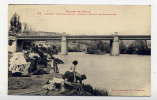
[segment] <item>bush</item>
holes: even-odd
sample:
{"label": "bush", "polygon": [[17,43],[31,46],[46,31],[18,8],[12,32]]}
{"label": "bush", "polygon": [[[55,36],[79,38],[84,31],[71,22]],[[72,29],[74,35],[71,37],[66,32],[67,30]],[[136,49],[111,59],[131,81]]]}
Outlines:
{"label": "bush", "polygon": [[149,47],[148,49],[147,42],[144,42],[144,40],[137,40],[133,42],[127,47],[122,40],[120,43],[120,53],[123,54],[133,54],[146,55],[150,55],[151,54],[151,50]]}
{"label": "bush", "polygon": [[136,41],[136,45],[137,51],[136,53],[142,55],[150,55],[151,51],[151,49],[147,47],[147,43],[141,40],[142,41]]}
{"label": "bush", "polygon": [[67,88],[64,92],[60,93],[65,96],[108,96],[109,95],[107,91],[104,90],[94,89],[91,85],[87,84],[88,85],[84,84],[83,84],[81,88],[82,89],[75,88],[68,90]]}
{"label": "bush", "polygon": [[121,41],[119,47],[120,45],[120,54],[126,54],[127,52],[127,48],[123,41]]}
{"label": "bush", "polygon": [[92,54],[103,54],[111,52],[110,51],[110,47],[109,43],[101,41],[93,41],[95,42],[91,43],[87,49],[87,53]]}
{"label": "bush", "polygon": [[126,50],[126,53],[129,54],[136,54],[136,48],[134,44],[132,44],[128,46]]}

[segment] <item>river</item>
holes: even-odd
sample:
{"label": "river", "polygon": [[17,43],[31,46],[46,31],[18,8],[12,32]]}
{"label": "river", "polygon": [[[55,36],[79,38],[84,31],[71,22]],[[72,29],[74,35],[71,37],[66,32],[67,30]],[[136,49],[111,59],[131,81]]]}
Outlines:
{"label": "river", "polygon": [[86,74],[87,78],[83,83],[90,84],[96,88],[101,89],[106,89],[109,93],[110,95],[114,96],[118,96],[122,95],[127,96],[148,96],[150,92],[150,67],[150,60],[151,56],[136,55],[132,55],[122,54],[119,56],[110,56],[109,54],[103,55],[98,55],[86,54],[78,52],[71,52],[73,53],[68,53],[68,55],[56,55],[56,57],[58,57],[62,59],[65,63],[59,65],[60,72],[63,73],[68,70],[70,70],[70,68],[72,65],[72,61],[74,60],[78,60],[79,63],[76,69],[79,72],[83,74]]}

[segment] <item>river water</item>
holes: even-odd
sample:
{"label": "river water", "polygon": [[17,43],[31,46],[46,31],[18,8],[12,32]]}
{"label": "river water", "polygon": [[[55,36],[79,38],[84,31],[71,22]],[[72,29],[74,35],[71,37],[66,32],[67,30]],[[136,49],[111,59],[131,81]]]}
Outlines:
{"label": "river water", "polygon": [[110,56],[109,54],[101,55],[95,55],[80,53],[72,52],[74,53],[68,53],[68,55],[57,55],[55,56],[61,59],[66,63],[59,65],[60,72],[63,73],[68,70],[70,70],[70,67],[73,66],[72,63],[73,60],[78,60],[79,63],[76,69],[79,73],[86,74],[87,78],[83,83],[90,84],[94,87],[100,89],[106,89],[109,93],[109,95],[116,96],[149,96],[150,94],[150,66],[150,60],[151,56],[133,55],[122,54],[119,56]]}

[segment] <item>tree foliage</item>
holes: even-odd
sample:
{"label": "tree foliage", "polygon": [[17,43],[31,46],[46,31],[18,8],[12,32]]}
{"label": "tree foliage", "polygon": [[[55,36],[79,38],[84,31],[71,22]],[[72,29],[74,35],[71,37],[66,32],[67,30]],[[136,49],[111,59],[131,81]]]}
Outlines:
{"label": "tree foliage", "polygon": [[20,20],[20,16],[19,16],[15,13],[12,17],[10,21],[10,28],[9,30],[12,34],[13,32],[16,36],[16,34],[21,32],[22,30],[22,24]]}

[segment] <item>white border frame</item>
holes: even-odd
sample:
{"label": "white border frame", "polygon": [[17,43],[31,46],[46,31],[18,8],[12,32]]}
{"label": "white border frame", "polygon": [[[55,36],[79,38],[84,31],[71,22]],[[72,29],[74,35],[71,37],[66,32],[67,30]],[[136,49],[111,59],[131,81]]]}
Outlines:
{"label": "white border frame", "polygon": [[[0,43],[0,57],[1,55],[0,62],[0,99],[3,100],[25,100],[29,99],[44,100],[42,99],[49,100],[55,99],[64,100],[72,99],[81,100],[91,99],[93,100],[100,99],[115,100],[119,99],[120,100],[133,100],[131,99],[138,100],[157,100],[157,72],[156,61],[157,53],[154,51],[157,51],[157,45],[156,47],[157,39],[157,20],[154,18],[157,18],[157,1],[155,0],[112,0],[76,0],[78,1],[70,0],[7,0],[0,0]],[[8,96],[7,93],[8,89],[7,87],[8,75],[7,77],[8,57],[7,53],[8,51],[8,33],[7,35],[8,27],[8,4],[97,4],[116,5],[152,5],[152,17],[151,15],[152,21],[152,28],[151,26],[152,34],[152,48],[151,65],[152,63],[151,70],[151,93],[151,97],[72,97],[74,96],[69,97],[59,96],[61,97],[53,96],[45,96],[47,97],[39,96]]]}

